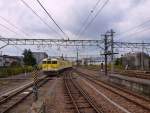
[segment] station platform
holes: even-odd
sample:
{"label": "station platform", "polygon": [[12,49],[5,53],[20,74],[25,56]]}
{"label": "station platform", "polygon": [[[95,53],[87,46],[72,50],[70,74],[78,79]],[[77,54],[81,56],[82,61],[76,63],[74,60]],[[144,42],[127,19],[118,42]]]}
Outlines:
{"label": "station platform", "polygon": [[123,86],[133,91],[144,95],[150,97],[150,81],[149,79],[145,79],[133,77],[126,76],[118,74],[110,74],[108,78],[110,79],[107,79],[111,82],[116,84],[119,85]]}

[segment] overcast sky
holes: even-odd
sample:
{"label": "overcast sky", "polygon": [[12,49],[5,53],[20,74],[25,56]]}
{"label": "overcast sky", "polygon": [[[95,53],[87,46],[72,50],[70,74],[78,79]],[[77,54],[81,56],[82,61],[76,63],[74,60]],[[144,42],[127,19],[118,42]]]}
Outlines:
{"label": "overcast sky", "polygon": [[[87,23],[92,19],[97,12],[102,6],[106,0],[101,0],[97,6],[93,9],[95,5],[99,0],[40,0],[49,13],[50,13],[57,23],[70,38],[71,39],[100,39],[102,34],[111,29],[113,29],[116,33],[115,41],[116,40],[135,42],[142,42],[140,41],[150,42],[149,34],[150,22],[143,25],[134,29],[133,28],[137,26],[146,21],[150,20],[150,0],[109,0],[108,4],[107,4],[83,34],[79,35],[78,34],[81,28],[84,28],[83,25],[86,18],[90,14],[89,20]],[[53,22],[49,18],[39,5],[36,0],[23,0],[31,7],[35,10],[46,23],[58,32],[58,34],[46,26],[38,17],[34,15],[35,14],[20,1],[22,0],[0,0],[0,25],[0,35],[4,37],[19,38],[23,38],[23,36],[27,38],[31,38],[32,37],[37,38],[41,37],[46,38],[62,38],[57,34],[63,35]],[[2,50],[6,53],[14,53],[14,49],[10,49],[10,47],[6,47],[6,48]],[[17,28],[17,29],[12,26],[6,22],[5,22],[3,18],[14,24]],[[18,33],[16,34],[1,26],[4,25],[10,29]],[[51,53],[57,53],[55,54],[61,53],[55,50]],[[16,49],[16,53],[20,54],[20,50]],[[25,36],[22,32],[23,32],[29,35]],[[26,46],[30,49],[31,47]],[[32,49],[37,50],[33,48],[33,46]],[[143,31],[145,32],[140,32]]]}

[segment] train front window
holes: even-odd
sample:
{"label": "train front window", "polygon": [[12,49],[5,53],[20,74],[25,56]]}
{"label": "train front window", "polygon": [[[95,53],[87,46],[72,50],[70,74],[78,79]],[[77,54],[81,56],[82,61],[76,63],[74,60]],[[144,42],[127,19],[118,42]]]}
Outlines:
{"label": "train front window", "polygon": [[52,64],[57,64],[57,61],[52,61]]}
{"label": "train front window", "polygon": [[51,61],[47,61],[47,64],[51,64]]}
{"label": "train front window", "polygon": [[46,64],[46,61],[41,62],[44,64]]}

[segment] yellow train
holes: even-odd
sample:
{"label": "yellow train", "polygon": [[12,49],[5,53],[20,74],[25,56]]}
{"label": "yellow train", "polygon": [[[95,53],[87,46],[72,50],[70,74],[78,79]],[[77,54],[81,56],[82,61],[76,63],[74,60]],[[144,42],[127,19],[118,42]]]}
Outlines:
{"label": "yellow train", "polygon": [[72,68],[72,63],[69,61],[61,59],[53,58],[45,58],[47,59],[43,59],[42,64],[42,70],[44,74],[48,75],[52,75],[57,74],[62,71],[69,68]]}

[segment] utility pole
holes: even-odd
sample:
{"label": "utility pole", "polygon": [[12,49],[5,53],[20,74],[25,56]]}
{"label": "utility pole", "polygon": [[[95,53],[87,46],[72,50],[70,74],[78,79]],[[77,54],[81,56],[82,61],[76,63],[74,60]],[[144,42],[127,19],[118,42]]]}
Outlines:
{"label": "utility pole", "polygon": [[114,73],[114,34],[115,32],[111,29],[110,33],[111,39],[111,73]]}
{"label": "utility pole", "polygon": [[105,51],[104,49],[105,62],[105,74],[107,77],[107,57],[108,47],[108,43],[107,42],[108,38],[107,34],[103,35],[105,36],[104,41]]}
{"label": "utility pole", "polygon": [[79,55],[78,51],[78,47],[77,50],[77,60],[76,58],[77,61],[76,62],[78,67],[79,62],[78,61],[78,53]]}
{"label": "utility pole", "polygon": [[141,69],[144,70],[144,42],[142,42],[142,46],[141,59]]}
{"label": "utility pole", "polygon": [[[114,54],[118,54],[119,53],[114,53],[114,33],[116,33],[112,30],[109,31],[105,33],[107,34],[103,35],[104,37],[104,54],[103,54],[105,57],[105,74],[107,77],[108,71],[107,69],[108,55],[111,56],[111,73],[115,72],[114,71],[114,61],[113,63],[114,58]],[[109,39],[108,41],[108,37],[111,37],[110,41]]]}

